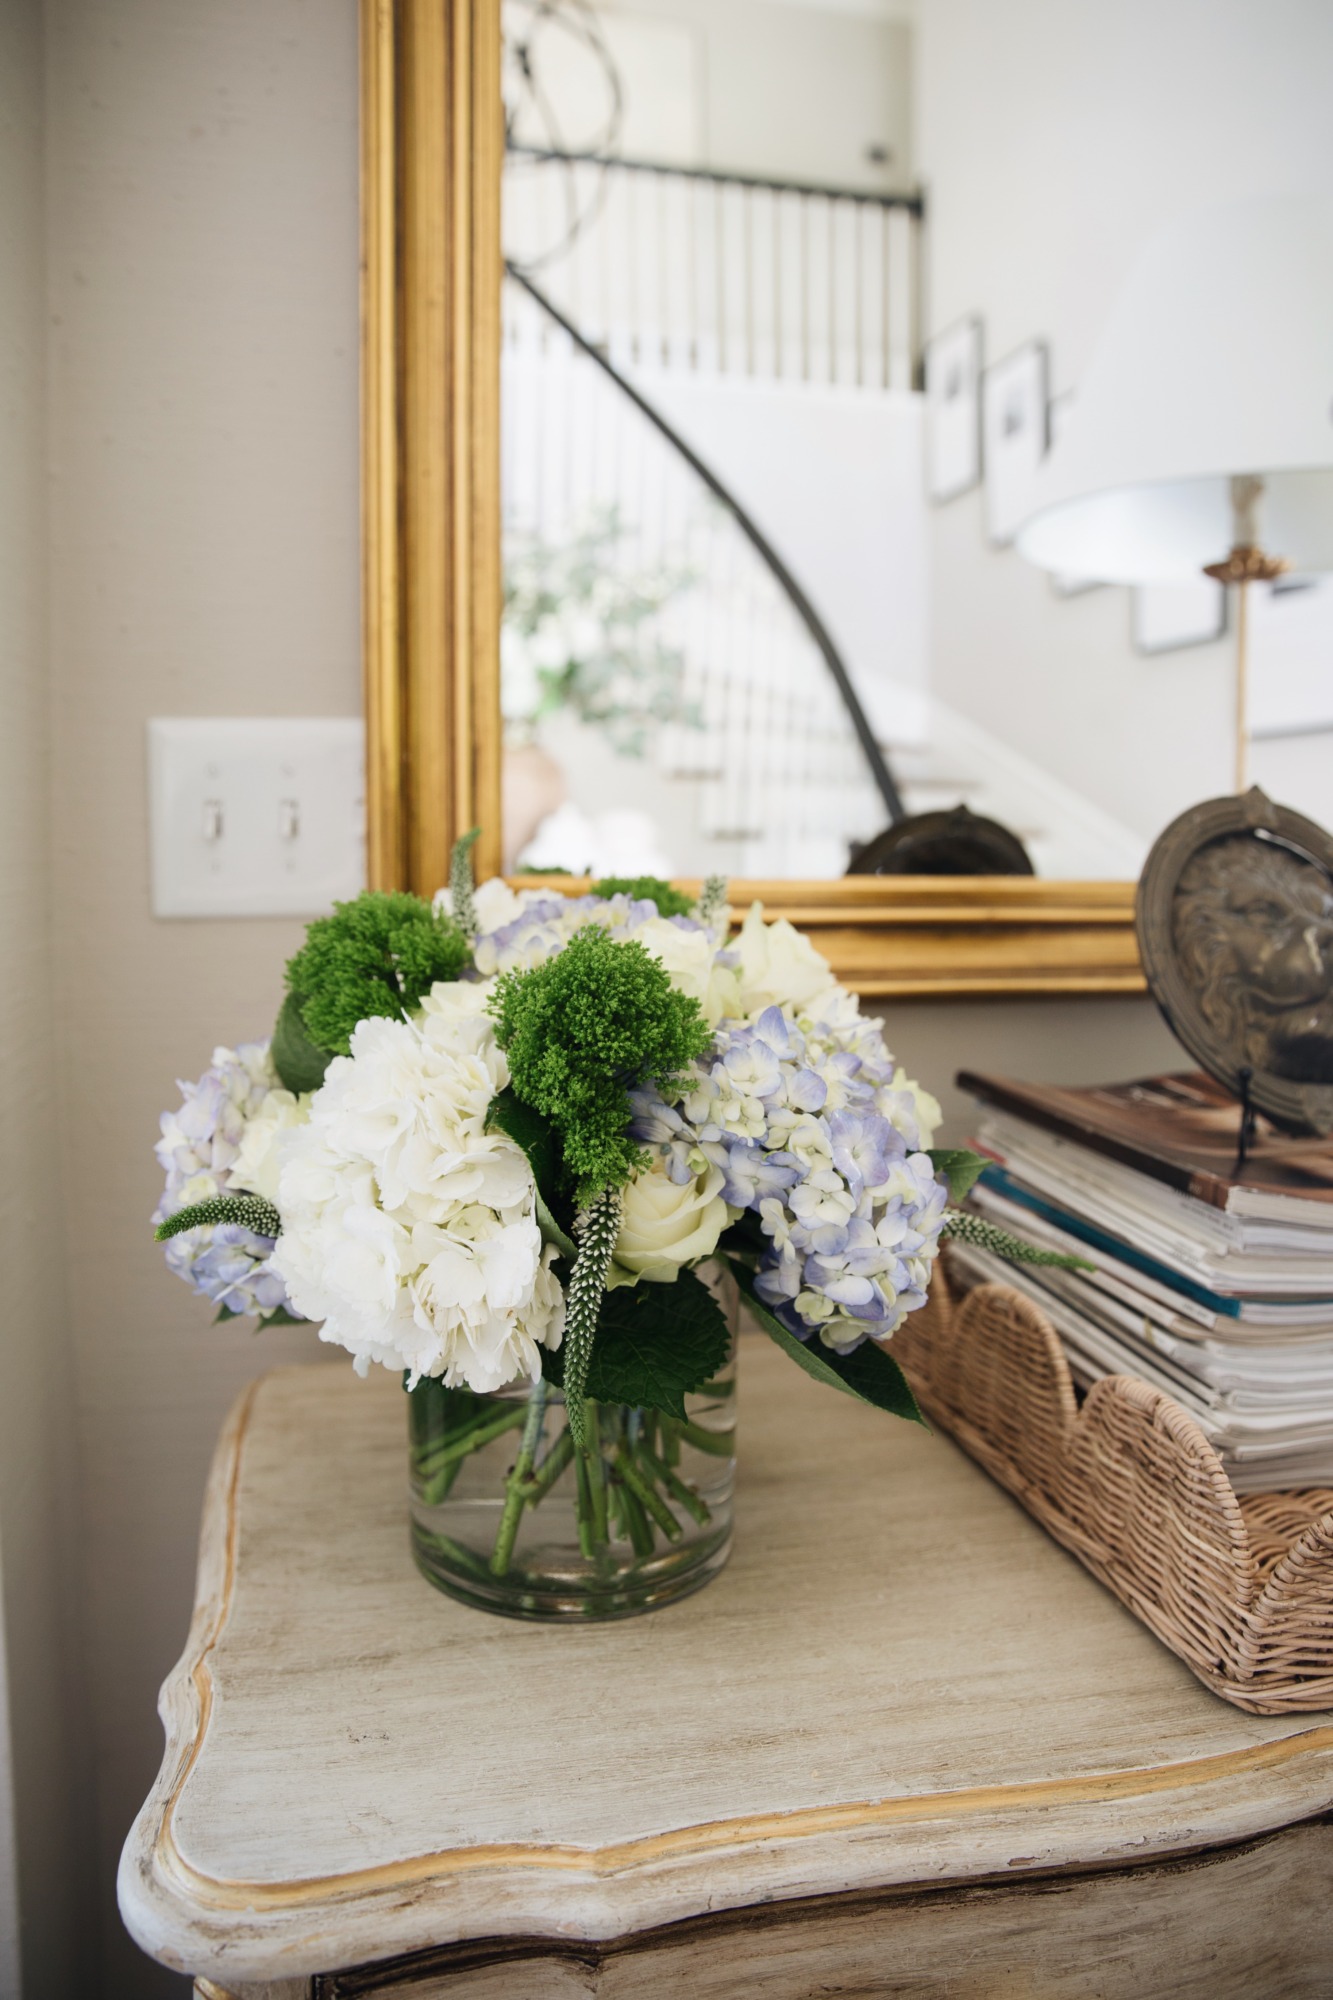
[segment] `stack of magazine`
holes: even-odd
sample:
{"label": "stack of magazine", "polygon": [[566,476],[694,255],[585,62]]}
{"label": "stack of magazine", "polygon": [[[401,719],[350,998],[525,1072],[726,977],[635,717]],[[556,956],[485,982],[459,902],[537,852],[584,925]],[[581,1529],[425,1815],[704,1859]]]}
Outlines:
{"label": "stack of magazine", "polygon": [[1165,1391],[1193,1416],[1217,1450],[1238,1492],[1333,1485],[1333,1139],[1292,1139],[1262,1122],[1237,1175],[1239,1106],[1203,1074],[1174,1075],[1087,1090],[1037,1086],[963,1072],[958,1080],[982,1105],[973,1144],[991,1162],[970,1197],[975,1211],[1039,1247],[1079,1255],[1093,1266],[1087,1271],[1013,1265],[967,1243],[951,1245],[950,1266],[966,1281],[996,1280],[1019,1287],[1041,1306],[1062,1340],[1076,1382],[1083,1388],[1107,1374],[1131,1374]]}

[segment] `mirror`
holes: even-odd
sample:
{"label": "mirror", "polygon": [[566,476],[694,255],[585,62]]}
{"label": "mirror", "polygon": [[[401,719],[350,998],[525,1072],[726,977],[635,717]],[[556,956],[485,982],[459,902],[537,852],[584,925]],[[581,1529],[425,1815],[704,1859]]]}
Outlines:
{"label": "mirror", "polygon": [[[1037,762],[943,698],[932,682],[939,508],[926,497],[923,274],[931,225],[914,174],[911,28],[888,7],[804,7],[791,0],[676,0],[654,6],[513,2],[502,26],[500,0],[363,0],[366,643],[372,879],[435,890],[456,832],[481,824],[480,868],[731,876],[738,910],[755,896],[810,929],[838,972],[866,994],[1141,992],[1132,925],[1134,841],[1096,845],[1102,825],[1066,755],[1047,759],[1076,810],[1056,829],[1031,778]],[[915,816],[908,873],[847,873],[906,810]],[[960,858],[978,853],[969,816],[998,823],[987,876]],[[980,493],[950,504],[981,534]],[[934,812],[946,838],[931,847],[921,816]]]}
{"label": "mirror", "polygon": [[[1231,668],[1225,590],[1210,580],[1089,596],[1092,579],[1032,574],[1011,545],[1085,356],[1062,339],[1076,315],[1057,266],[1069,225],[983,87],[977,6],[834,0],[503,0],[501,483],[505,595],[501,659],[506,867],[835,881],[853,868],[1115,880],[1137,875],[1151,837],[1181,808],[1233,782],[1224,744]],[[1253,776],[1317,816],[1331,801],[1297,735],[1333,725],[1333,587],[1290,577],[1254,593]],[[1024,9],[995,59],[1017,116],[1044,129],[1077,51],[1052,50],[1050,78],[1018,68],[1043,47],[1039,10]],[[1157,215],[1124,225],[1090,204],[1076,254],[1128,264]],[[1104,141],[1064,129],[1056,152],[1075,194],[1106,167]],[[994,262],[1006,242],[1031,262],[1031,304]],[[1244,66],[1246,33],[1238,14],[1218,24],[1223,65]],[[1204,197],[1162,161],[1166,213]],[[1011,629],[979,629],[956,599],[974,595]],[[1132,728],[1107,712],[1107,671],[1136,711]],[[1142,148],[1159,154],[1175,116],[1156,109]],[[1217,146],[1205,113],[1194,117],[1203,159]],[[1102,319],[1117,288],[1099,286]]]}
{"label": "mirror", "polygon": [[502,490],[505,584],[501,663],[506,866],[600,874],[835,879],[889,824],[926,801],[926,558],[919,394],[921,201],[910,178],[910,30],[893,19],[753,0],[669,0],[662,6],[505,0],[502,21],[507,122],[503,193]]}

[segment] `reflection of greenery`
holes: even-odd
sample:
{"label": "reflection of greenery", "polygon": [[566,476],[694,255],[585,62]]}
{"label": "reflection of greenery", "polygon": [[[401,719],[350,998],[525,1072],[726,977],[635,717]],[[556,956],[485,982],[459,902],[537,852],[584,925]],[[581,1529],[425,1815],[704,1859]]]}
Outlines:
{"label": "reflection of greenery", "polygon": [[686,568],[634,573],[623,561],[624,530],[615,507],[597,511],[565,541],[552,544],[535,535],[510,537],[506,560],[502,646],[502,706],[507,723],[530,726],[558,710],[568,710],[584,722],[602,729],[619,755],[643,757],[653,725],[676,723],[701,729],[704,720],[696,705],[684,699],[684,653],[664,639],[659,624],[664,606],[694,581]]}
{"label": "reflection of greenery", "polygon": [[635,901],[646,900],[655,903],[660,916],[691,915],[695,911],[696,900],[657,877],[640,876],[635,878],[619,877],[607,877],[592,883],[591,895],[604,899],[610,899],[618,895],[625,895]]}

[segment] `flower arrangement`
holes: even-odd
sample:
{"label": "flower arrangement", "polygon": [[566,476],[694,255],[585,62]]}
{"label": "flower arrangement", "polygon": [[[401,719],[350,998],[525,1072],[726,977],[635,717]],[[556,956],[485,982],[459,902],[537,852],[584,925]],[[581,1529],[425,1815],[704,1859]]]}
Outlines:
{"label": "flower arrangement", "polygon": [[[417,1464],[419,1490],[439,1505],[469,1457],[522,1427],[486,1569],[500,1579],[511,1565],[519,1524],[568,1474],[581,1553],[595,1564],[619,1535],[640,1558],[710,1512],[681,1450],[730,1454],[729,1421],[715,1437],[691,1417],[690,1397],[724,1397],[731,1333],[716,1274],[726,1272],[759,1326],[807,1373],[901,1418],[921,1418],[890,1345],[896,1327],[923,1304],[942,1238],[964,1233],[1016,1257],[1038,1255],[957,1208],[983,1161],[932,1146],[940,1108],[889,1056],[881,1031],[803,935],[754,906],[735,932],[720,879],[694,901],[660,881],[601,882],[586,896],[471,882],[468,836],[456,849],[449,887],[430,905],[414,896],[368,893],[314,923],[287,969],[287,993],[271,1041],[222,1050],[161,1123],[166,1186],[154,1219],[171,1267],[228,1315],[320,1322],[320,1338],[394,1370],[438,1412]],[[545,1424],[560,1391],[567,1428],[548,1441]]]}

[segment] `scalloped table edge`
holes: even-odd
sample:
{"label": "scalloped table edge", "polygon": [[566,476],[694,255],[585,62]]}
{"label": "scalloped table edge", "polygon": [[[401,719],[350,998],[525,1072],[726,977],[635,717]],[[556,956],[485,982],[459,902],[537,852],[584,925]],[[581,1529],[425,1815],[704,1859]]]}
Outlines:
{"label": "scalloped table edge", "polygon": [[[158,1961],[194,1975],[246,1982],[329,1972],[376,1956],[392,1911],[395,1951],[417,1950],[473,1935],[604,1939],[721,1908],[877,1887],[942,1886],[1069,1868],[1107,1867],[1249,1838],[1333,1807],[1333,1725],[1325,1724],[1247,1748],[1183,1761],[1024,1783],[882,1798],[684,1826],[608,1847],[477,1845],[418,1854],[343,1875],[260,1882],[214,1878],[193,1867],[174,1841],[174,1811],[207,1739],[213,1694],[210,1658],[227,1625],[236,1580],[237,1500],[247,1432],[263,1376],[233,1405],[213,1458],[204,1505],[195,1614],[181,1659],[164,1684],[158,1706],[167,1741],[158,1777],[126,1840],[117,1880],[121,1912],[134,1938]],[[1162,1801],[1154,1836],[1145,1838],[1140,1818],[1118,1824],[1118,1810],[1150,1796]],[[539,1891],[547,1908],[535,1917],[533,1895]]]}

